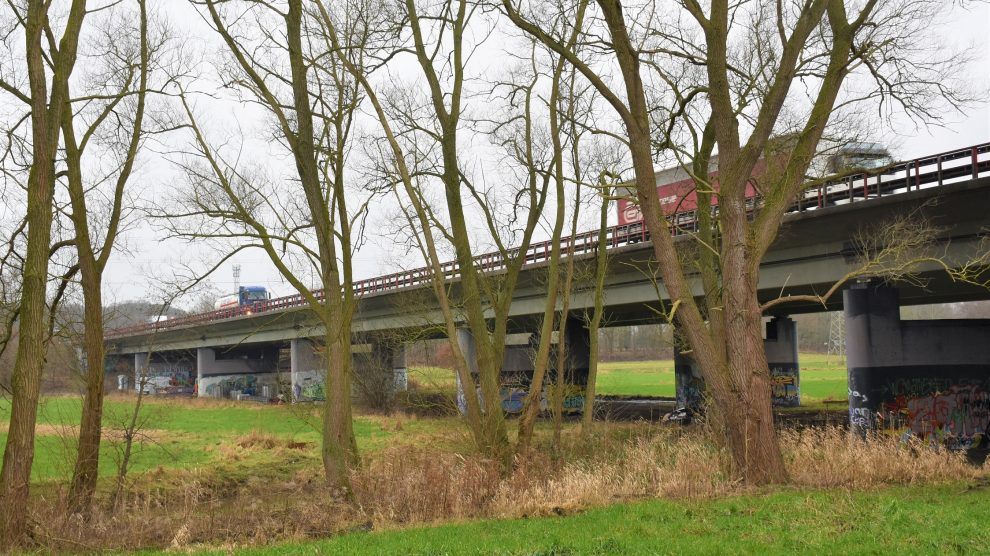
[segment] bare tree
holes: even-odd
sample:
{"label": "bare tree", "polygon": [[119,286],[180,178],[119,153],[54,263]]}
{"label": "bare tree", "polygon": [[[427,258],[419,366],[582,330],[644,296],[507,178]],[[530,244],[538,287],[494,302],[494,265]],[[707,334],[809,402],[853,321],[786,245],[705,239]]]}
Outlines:
{"label": "bare tree", "polygon": [[[234,242],[225,248],[224,259],[245,248],[262,248],[285,279],[302,295],[323,326],[326,351],[326,395],[323,424],[323,460],[328,484],[350,497],[349,470],[359,461],[352,423],[351,398],[351,324],[356,301],[353,288],[352,259],[358,245],[367,201],[355,203],[356,188],[348,188],[348,160],[356,110],[361,102],[360,89],[336,56],[332,56],[322,19],[311,4],[301,0],[273,3],[206,1],[196,3],[225,46],[228,62],[220,69],[225,84],[263,108],[272,123],[273,138],[292,158],[294,169],[285,181],[269,179],[261,169],[249,166],[211,143],[186,93],[181,99],[193,133],[193,158],[182,163],[192,186],[189,196],[178,201],[188,207],[187,212],[165,211],[158,215],[169,219],[166,224],[176,236]],[[359,43],[366,28],[346,16],[348,37]],[[312,292],[301,273],[308,267],[318,276],[321,289]],[[348,62],[363,67],[362,50],[356,48],[348,52]]]}
{"label": "bare tree", "polygon": [[[579,53],[565,44],[566,25],[560,23],[592,5],[586,0],[560,7],[549,15],[527,4],[503,0],[504,13],[520,28],[569,60],[595,87],[620,118],[633,162],[635,190],[664,286],[671,300],[669,315],[683,331],[726,423],[726,438],[738,475],[751,485],[787,480],[769,402],[769,376],[760,332],[762,308],[756,296],[760,261],[776,236],[786,210],[803,190],[807,171],[833,114],[868,101],[891,102],[919,119],[937,117],[936,105],[952,107],[961,101],[952,73],[961,62],[916,41],[924,26],[944,8],[941,3],[925,0],[847,4],[841,1],[809,0],[740,3],[716,0],[707,5],[688,0],[662,8],[651,0],[627,6],[615,0],[597,0],[589,35],[596,46]],[[676,227],[665,219],[656,191],[655,153],[666,153],[681,161],[697,181],[699,232],[691,237],[695,255],[683,257],[675,246]],[[705,294],[696,299],[687,271],[697,271]],[[717,148],[718,184],[710,178],[709,164]],[[754,182],[762,201],[755,211],[749,201]],[[754,178],[760,164],[768,165],[764,175]],[[857,78],[856,87],[844,87],[852,74]],[[621,89],[611,84],[615,73],[621,78]],[[786,133],[786,141],[773,138]]]}
{"label": "bare tree", "polygon": [[[478,449],[508,466],[511,451],[500,399],[500,372],[512,296],[545,200],[549,178],[527,171],[518,190],[522,203],[513,203],[509,221],[523,221],[509,239],[518,239],[519,247],[511,250],[504,239],[495,203],[470,179],[462,165],[458,139],[464,123],[466,66],[474,46],[465,35],[477,7],[465,0],[457,0],[426,6],[407,0],[397,13],[382,10],[377,17],[393,16],[393,29],[400,32],[395,45],[384,47],[383,59],[407,54],[414,58],[419,75],[426,85],[427,97],[421,100],[415,94],[380,96],[360,69],[352,64],[347,65],[368,96],[386,137],[388,159],[409,223],[419,230],[416,239],[432,275],[432,286],[442,312],[459,379],[464,386],[467,422]],[[501,255],[498,264],[505,272],[496,278],[483,276],[486,262],[477,260],[466,202],[476,202],[477,216]],[[444,245],[452,247],[457,262],[458,292],[453,292],[446,283],[450,273],[439,256]],[[442,188],[446,212],[442,215],[428,202],[427,185],[437,182]],[[458,342],[458,326],[464,321],[476,347],[474,357],[464,352]],[[348,52],[349,45],[337,35],[334,40],[338,53]],[[532,106],[532,93],[520,95],[522,111]],[[475,390],[471,369],[477,369],[481,392]],[[520,134],[532,133],[532,128],[522,124]]]}
{"label": "bare tree", "polygon": [[[0,520],[0,544],[7,546],[20,541],[25,533],[30,475],[34,452],[34,432],[46,336],[46,298],[55,183],[55,167],[62,119],[69,96],[68,83],[75,66],[77,47],[86,10],[86,0],[72,0],[67,16],[61,21],[49,12],[51,4],[40,0],[32,0],[22,5],[7,4],[18,24],[18,33],[24,33],[28,91],[22,91],[18,82],[0,81],[0,88],[20,101],[30,106],[31,140],[31,163],[27,186],[28,193],[26,254],[22,271],[17,358],[12,379],[13,402],[0,482],[0,503],[5,509]],[[62,38],[56,38],[56,21],[61,24]]]}
{"label": "bare tree", "polygon": [[[96,485],[100,446],[104,381],[104,312],[102,294],[103,274],[126,216],[125,189],[132,174],[145,132],[144,124],[151,58],[162,49],[163,41],[149,42],[147,6],[145,0],[137,0],[137,22],[122,23],[132,14],[117,14],[115,10],[106,12],[102,30],[92,45],[93,51],[84,53],[88,59],[98,58],[107,65],[92,64],[99,69],[90,81],[101,83],[101,87],[79,99],[70,99],[62,118],[66,171],[76,252],[84,302],[83,343],[86,356],[85,394],[79,433],[78,452],[69,493],[69,508],[75,512],[88,512]],[[87,180],[85,170],[88,146],[100,149],[98,159],[113,160],[113,169],[100,168]],[[108,213],[101,215],[93,200],[110,198]],[[107,196],[98,185],[112,180],[113,188]],[[77,138],[76,127],[82,123],[82,138]]]}
{"label": "bare tree", "polygon": [[[574,243],[580,208],[580,162],[577,156],[579,137],[575,132],[574,116],[575,106],[579,101],[574,94],[573,79],[569,80],[570,88],[565,88],[563,81],[566,62],[559,55],[553,62],[548,104],[551,151],[551,169],[555,190],[555,211],[551,236],[551,252],[547,267],[548,277],[545,305],[540,332],[540,340],[534,363],[534,373],[524,405],[518,428],[518,450],[524,453],[531,444],[535,422],[540,409],[544,381],[550,361],[552,347],[551,338],[554,330],[558,331],[558,348],[555,359],[556,382],[562,381],[566,365],[565,335],[574,265]],[[570,164],[576,175],[569,178],[574,184],[576,200],[573,204],[571,224],[571,238],[568,248],[566,270],[560,269],[562,254],[562,240],[566,217],[567,193],[565,189],[565,151],[569,147],[563,143],[565,138],[572,143]],[[568,40],[568,48],[573,48],[579,37],[583,19],[583,12],[579,12]],[[555,422],[555,441],[559,441],[559,427],[562,407],[560,411],[554,410]],[[560,120],[570,117],[572,125],[568,126]],[[531,168],[532,172],[539,172],[541,168]]]}

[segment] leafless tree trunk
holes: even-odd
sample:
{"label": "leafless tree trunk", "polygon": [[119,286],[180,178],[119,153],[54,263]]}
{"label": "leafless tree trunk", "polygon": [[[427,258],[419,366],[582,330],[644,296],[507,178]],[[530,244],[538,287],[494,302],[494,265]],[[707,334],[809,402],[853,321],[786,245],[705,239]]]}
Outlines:
{"label": "leafless tree trunk", "polygon": [[592,431],[594,416],[594,405],[596,393],[598,365],[600,358],[600,346],[599,331],[604,316],[605,282],[608,255],[607,250],[607,235],[608,213],[612,188],[603,174],[600,185],[601,189],[599,193],[601,200],[599,216],[599,227],[596,247],[594,281],[594,298],[593,311],[589,320],[589,371],[585,391],[584,407],[582,417],[582,435],[588,437]]}
{"label": "leafless tree trunk", "polygon": [[[360,89],[337,57],[329,56],[330,45],[323,19],[325,8],[322,3],[297,0],[275,3],[202,1],[206,18],[223,42],[231,61],[224,74],[226,80],[266,109],[274,124],[279,142],[295,163],[292,187],[268,183],[262,173],[227,160],[221,150],[214,148],[198,123],[187,94],[182,95],[199,163],[184,165],[193,187],[188,199],[178,200],[193,207],[185,214],[166,209],[159,214],[176,236],[198,239],[216,238],[228,255],[249,247],[263,249],[281,274],[304,298],[324,328],[326,399],[324,403],[322,457],[329,486],[350,497],[349,471],[358,461],[351,406],[351,324],[356,302],[353,286],[352,261],[368,201],[357,204],[344,179],[354,118],[361,101]],[[312,292],[292,263],[297,259],[317,273],[322,289]],[[368,39],[363,20],[345,17],[348,35],[359,43]],[[348,63],[364,67],[363,51],[359,46],[346,54]],[[222,223],[219,233],[208,223]],[[235,237],[236,245],[222,243]]]}
{"label": "leafless tree trunk", "polygon": [[[566,115],[571,115],[575,100],[572,94],[561,100],[562,80],[566,62],[561,55],[554,62],[548,106],[549,114],[549,130],[552,147],[552,164],[556,206],[551,237],[551,254],[547,269],[548,277],[545,305],[533,375],[518,426],[518,451],[523,453],[529,449],[532,439],[535,422],[540,409],[544,380],[550,360],[552,331],[556,328],[559,332],[558,349],[556,364],[557,382],[561,380],[565,365],[563,333],[567,317],[567,308],[558,315],[558,295],[563,300],[565,307],[569,304],[571,271],[567,273],[566,283],[562,292],[560,282],[561,243],[566,217],[566,200],[564,166],[564,145],[561,137],[565,134],[561,124],[561,103],[568,103],[570,108],[564,108]],[[580,10],[566,46],[572,50],[580,35],[584,12]],[[568,262],[568,271],[573,270],[573,249]],[[574,224],[577,220],[579,205],[574,203]],[[575,136],[570,139],[575,143],[580,139]],[[531,120],[532,116],[527,113],[527,118]],[[537,167],[530,170],[536,173]]]}
{"label": "leafless tree trunk", "polygon": [[[0,518],[0,545],[9,546],[21,540],[26,532],[30,474],[34,452],[34,434],[46,336],[46,299],[55,176],[55,162],[59,140],[59,129],[68,96],[68,82],[76,61],[76,52],[86,8],[86,0],[74,0],[71,5],[61,38],[56,47],[50,24],[50,4],[41,0],[30,0],[24,13],[12,6],[24,28],[29,93],[22,93],[6,81],[3,88],[31,106],[32,142],[32,160],[28,184],[28,240],[23,272],[17,357],[12,380],[13,401],[0,481],[0,504],[4,509]],[[46,50],[43,39],[49,44]]]}
{"label": "leafless tree trunk", "polygon": [[[72,209],[71,216],[75,233],[75,242],[84,300],[84,346],[86,357],[85,391],[79,435],[78,453],[70,487],[68,500],[70,511],[88,513],[97,481],[102,421],[105,352],[104,347],[104,321],[102,295],[103,273],[120,229],[125,189],[138,154],[141,140],[149,71],[148,17],[145,0],[138,0],[139,39],[134,52],[121,52],[122,57],[131,58],[132,67],[126,70],[127,78],[86,129],[81,143],[76,138],[74,113],[70,102],[62,114],[62,131],[64,139],[68,186]],[[136,104],[128,140],[122,153],[122,162],[112,195],[112,207],[106,223],[105,235],[101,245],[96,245],[95,230],[91,230],[92,211],[88,208],[83,173],[83,158],[87,143],[106,120],[118,121],[115,112],[126,96],[136,96]]]}

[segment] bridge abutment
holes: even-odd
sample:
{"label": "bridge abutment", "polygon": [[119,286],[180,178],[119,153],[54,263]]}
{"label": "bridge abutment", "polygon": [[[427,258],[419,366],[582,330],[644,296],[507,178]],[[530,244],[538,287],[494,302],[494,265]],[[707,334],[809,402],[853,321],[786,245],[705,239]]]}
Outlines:
{"label": "bridge abutment", "polygon": [[990,420],[990,319],[900,320],[898,291],[892,287],[870,284],[857,284],[845,290],[844,297],[850,424],[861,435],[871,430],[886,429],[956,448],[968,448],[983,445]]}

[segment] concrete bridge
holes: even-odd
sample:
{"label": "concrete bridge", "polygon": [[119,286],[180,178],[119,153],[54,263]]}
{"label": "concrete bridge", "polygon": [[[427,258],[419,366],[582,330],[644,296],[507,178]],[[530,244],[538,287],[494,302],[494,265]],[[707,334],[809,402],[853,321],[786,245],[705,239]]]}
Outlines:
{"label": "concrete bridge", "polygon": [[[780,234],[760,266],[759,294],[762,302],[792,295],[822,293],[861,264],[854,240],[905,214],[925,215],[938,229],[938,250],[949,266],[966,264],[987,248],[990,225],[990,143],[913,160],[879,171],[854,175],[811,186],[786,215]],[[292,394],[299,398],[320,397],[319,346],[310,339],[322,337],[323,330],[301,296],[289,296],[260,303],[108,332],[107,345],[120,369],[142,370],[150,362],[152,374],[184,372],[202,395],[226,395],[228,391],[275,392],[278,375],[288,367]],[[781,387],[774,392],[776,403],[794,406],[799,398],[796,326],[785,315],[845,308],[847,317],[851,415],[855,422],[874,427],[884,384],[876,387],[870,397],[857,389],[874,367],[912,364],[891,354],[890,345],[877,345],[875,313],[884,315],[886,331],[894,335],[890,299],[894,295],[894,306],[990,299],[988,289],[952,280],[942,267],[935,264],[919,269],[921,280],[897,285],[897,290],[860,286],[823,304],[796,303],[780,305],[768,324],[767,348],[772,370]],[[355,342],[366,344],[358,364],[393,368],[401,377],[405,366],[401,338],[440,336],[442,319],[434,301],[428,269],[418,269],[362,281],[354,285],[360,299],[354,319]],[[638,223],[608,229],[609,259],[606,287],[607,323],[611,326],[658,322],[658,310],[669,298],[656,274],[649,237]],[[540,243],[530,248],[510,310],[510,332],[528,335],[538,330],[542,313],[549,243]],[[930,340],[943,347],[957,344],[953,338],[984,338],[980,346],[990,345],[990,327],[984,322],[955,321],[956,329],[935,323],[916,339],[921,345]],[[990,356],[973,345],[952,348],[967,377],[990,377]],[[679,399],[686,404],[698,385],[689,361],[676,354]],[[530,348],[525,342],[506,348],[506,373],[525,373]],[[565,252],[572,242],[576,258],[592,259],[598,234],[593,231],[565,240]],[[591,287],[579,285],[570,302],[575,314],[593,306]],[[499,255],[479,255],[474,262],[485,273],[496,274],[505,269]],[[682,236],[693,232],[694,214],[679,213],[671,218]],[[587,348],[587,329],[575,325],[576,334],[566,339],[575,353]],[[443,267],[456,295],[459,276],[455,263]],[[457,339],[470,352],[472,339],[465,328]],[[279,351],[288,346],[288,361],[280,360]],[[693,277],[695,291],[701,295],[700,281]],[[918,331],[925,325],[909,324],[906,329]],[[980,383],[981,392],[990,391],[990,383]]]}

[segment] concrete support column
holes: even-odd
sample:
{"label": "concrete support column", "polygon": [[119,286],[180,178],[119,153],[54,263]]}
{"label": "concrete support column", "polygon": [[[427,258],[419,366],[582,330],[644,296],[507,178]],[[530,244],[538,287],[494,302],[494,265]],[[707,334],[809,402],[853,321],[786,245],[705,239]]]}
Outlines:
{"label": "concrete support column", "polygon": [[149,353],[145,352],[134,353],[134,385],[135,391],[140,391],[143,382],[147,380],[148,375],[149,357]]}
{"label": "concrete support column", "polygon": [[584,319],[571,317],[566,324],[564,342],[567,356],[565,380],[568,386],[564,393],[563,406],[564,413],[578,413],[583,411],[584,407],[585,386],[588,380],[590,364],[590,332]]}
{"label": "concrete support column", "polygon": [[705,382],[697,365],[691,355],[683,352],[688,350],[686,340],[675,330],[674,337],[673,356],[674,362],[676,402],[678,408],[685,408],[695,412],[702,410],[703,406],[705,389]]}
{"label": "concrete support column", "polygon": [[213,349],[209,348],[197,348],[196,383],[196,393],[197,397],[204,397],[203,387],[204,388],[203,380],[205,371],[211,363],[215,361],[215,353]]}
{"label": "concrete support column", "polygon": [[104,360],[105,370],[105,386],[112,390],[126,391],[131,389],[135,374],[135,359],[133,355],[129,355],[107,354]]}
{"label": "concrete support column", "polygon": [[903,350],[899,309],[899,298],[896,288],[866,284],[855,284],[843,292],[850,424],[854,431],[864,434],[877,426],[875,415],[881,401],[876,393],[884,387],[885,377],[874,370],[885,366],[887,361],[899,361]]}
{"label": "concrete support column", "polygon": [[[369,369],[362,368],[361,359],[355,360],[354,373],[373,373],[375,377],[367,377],[371,380],[375,380],[377,384],[390,388],[392,393],[407,390],[408,382],[404,343],[401,342],[380,341],[370,344],[370,354],[366,364],[371,365]],[[384,381],[388,382],[387,386]]]}
{"label": "concrete support column", "polygon": [[770,375],[772,388],[771,393],[773,406],[781,407],[796,407],[800,405],[800,391],[797,328],[796,322],[790,318],[785,316],[775,317],[766,325],[766,337],[764,344]]}
{"label": "concrete support column", "polygon": [[[465,358],[469,370],[473,379],[478,375],[477,354],[477,350],[475,340],[470,330],[466,327],[458,327],[456,330],[456,341],[460,350]],[[456,399],[458,408],[461,413],[466,413],[467,407],[465,393],[465,385],[463,385],[459,374],[455,372],[455,376],[457,391],[457,395]],[[470,384],[472,392],[476,391],[476,385]]]}
{"label": "concrete support column", "polygon": [[389,359],[391,366],[396,392],[408,391],[408,370],[406,360],[405,346],[403,342],[391,346]]}
{"label": "concrete support column", "polygon": [[325,399],[325,392],[323,388],[324,376],[323,368],[324,364],[323,358],[317,352],[316,346],[311,340],[304,338],[290,340],[290,381],[293,401],[320,399]]}

